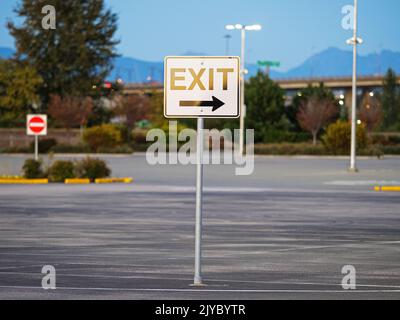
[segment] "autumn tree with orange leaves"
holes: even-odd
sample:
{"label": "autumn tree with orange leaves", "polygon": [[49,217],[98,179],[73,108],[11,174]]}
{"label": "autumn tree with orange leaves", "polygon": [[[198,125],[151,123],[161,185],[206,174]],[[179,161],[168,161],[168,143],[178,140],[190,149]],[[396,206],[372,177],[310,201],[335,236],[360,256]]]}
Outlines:
{"label": "autumn tree with orange leaves", "polygon": [[371,132],[378,127],[381,123],[383,119],[383,113],[381,104],[379,100],[376,96],[372,96],[368,94],[364,98],[362,102],[359,114],[360,119],[365,126],[368,132]]}
{"label": "autumn tree with orange leaves", "polygon": [[86,125],[89,115],[93,108],[93,100],[89,97],[84,98],[78,97],[66,97],[62,98],[57,95],[52,95],[50,101],[48,108],[48,114],[60,125],[67,130],[67,135],[69,140],[71,128],[78,127],[82,128]]}
{"label": "autumn tree with orange leaves", "polygon": [[313,144],[316,145],[317,143],[317,136],[321,129],[335,119],[339,111],[337,105],[331,100],[327,98],[320,98],[316,96],[313,96],[308,99],[302,102],[302,103],[297,114],[297,119],[302,129],[308,131],[312,134],[313,138]]}
{"label": "autumn tree with orange leaves", "polygon": [[115,113],[123,118],[125,122],[127,129],[127,138],[129,143],[131,137],[132,131],[138,121],[146,119],[149,113],[150,109],[150,98],[146,95],[130,95],[120,97],[119,101],[115,110]]}

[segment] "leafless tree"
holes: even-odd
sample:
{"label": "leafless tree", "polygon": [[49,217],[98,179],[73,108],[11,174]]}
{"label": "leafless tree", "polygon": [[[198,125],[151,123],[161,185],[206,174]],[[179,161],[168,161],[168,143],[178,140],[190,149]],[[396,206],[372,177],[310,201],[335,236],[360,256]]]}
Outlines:
{"label": "leafless tree", "polygon": [[378,127],[381,123],[383,119],[383,115],[381,103],[380,103],[379,99],[374,96],[366,95],[363,99],[361,106],[359,115],[360,119],[366,126],[368,132],[371,132]]}
{"label": "leafless tree", "polygon": [[119,101],[115,110],[116,114],[123,117],[125,121],[128,133],[128,141],[130,141],[132,131],[134,128],[136,123],[141,120],[146,119],[149,113],[150,109],[150,98],[146,95],[131,95],[125,96],[120,97]]}
{"label": "leafless tree", "polygon": [[82,128],[86,125],[89,115],[93,108],[93,100],[89,97],[84,98],[78,97],[66,97],[62,98],[54,94],[51,98],[48,108],[48,112],[51,117],[58,123],[64,127],[67,131],[68,141],[70,137],[70,129],[74,127],[78,127]]}
{"label": "leafless tree", "polygon": [[317,137],[319,132],[322,128],[333,120],[338,113],[338,108],[332,100],[325,98],[319,98],[314,96],[308,99],[301,105],[297,114],[297,119],[300,125],[304,130],[308,131],[312,134],[313,138],[313,144],[316,145],[317,143]]}

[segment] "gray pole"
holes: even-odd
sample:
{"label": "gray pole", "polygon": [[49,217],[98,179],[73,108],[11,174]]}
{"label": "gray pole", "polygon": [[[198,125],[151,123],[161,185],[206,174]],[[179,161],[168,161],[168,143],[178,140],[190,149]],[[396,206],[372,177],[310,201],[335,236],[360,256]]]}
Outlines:
{"label": "gray pole", "polygon": [[203,128],[204,122],[203,118],[197,118],[197,158],[196,191],[196,213],[195,236],[195,266],[194,285],[202,285],[201,268],[201,251],[202,229],[202,203],[203,181],[203,151],[204,145]]}
{"label": "gray pole", "polygon": [[353,47],[353,68],[352,91],[352,102],[351,125],[351,153],[350,166],[349,170],[357,173],[356,160],[356,128],[357,130],[356,124],[357,118],[356,120],[357,114],[357,47],[358,43],[357,36],[357,29],[358,7],[358,1],[354,0],[354,31],[353,42],[354,40]]}
{"label": "gray pole", "polygon": [[241,31],[241,102],[240,109],[241,107],[240,124],[240,130],[239,147],[239,151],[242,156],[244,153],[244,130],[245,122],[244,124],[245,116],[245,93],[244,95],[245,87],[245,28],[244,25]]}
{"label": "gray pole", "polygon": [[226,56],[229,56],[230,48],[230,42],[229,44],[231,37],[231,36],[227,34],[227,35],[224,36],[224,37],[226,40]]}
{"label": "gray pole", "polygon": [[35,151],[34,151],[35,153],[35,159],[37,162],[39,158],[38,155],[38,135],[35,135],[35,149],[34,147]]}

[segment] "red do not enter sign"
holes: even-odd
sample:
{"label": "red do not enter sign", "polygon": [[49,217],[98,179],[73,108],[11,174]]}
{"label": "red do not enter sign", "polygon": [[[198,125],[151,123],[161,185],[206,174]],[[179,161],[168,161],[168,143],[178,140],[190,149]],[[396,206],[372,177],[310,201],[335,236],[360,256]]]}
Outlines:
{"label": "red do not enter sign", "polygon": [[28,115],[27,118],[27,134],[30,135],[46,135],[47,133],[47,115]]}

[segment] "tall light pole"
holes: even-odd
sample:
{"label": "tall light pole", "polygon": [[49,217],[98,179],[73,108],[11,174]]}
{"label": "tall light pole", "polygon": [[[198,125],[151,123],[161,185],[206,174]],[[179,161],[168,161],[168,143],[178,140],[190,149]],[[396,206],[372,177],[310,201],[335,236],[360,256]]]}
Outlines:
{"label": "tall light pole", "polygon": [[258,31],[262,29],[261,25],[255,24],[257,25],[248,25],[248,26],[240,24],[234,25],[225,25],[227,30],[241,30],[241,85],[240,83],[241,89],[241,105],[240,126],[239,149],[240,154],[243,155],[244,153],[244,123],[246,110],[245,109],[245,93],[244,95],[245,87],[245,76],[246,72],[245,67],[245,49],[246,31]]}
{"label": "tall light pole", "polygon": [[363,40],[357,37],[358,19],[358,0],[354,0],[354,19],[353,36],[351,39],[347,40],[347,44],[353,45],[353,68],[352,91],[351,130],[351,147],[350,166],[349,171],[353,172],[357,172],[358,170],[356,166],[356,145],[357,117],[357,45],[362,44]]}

